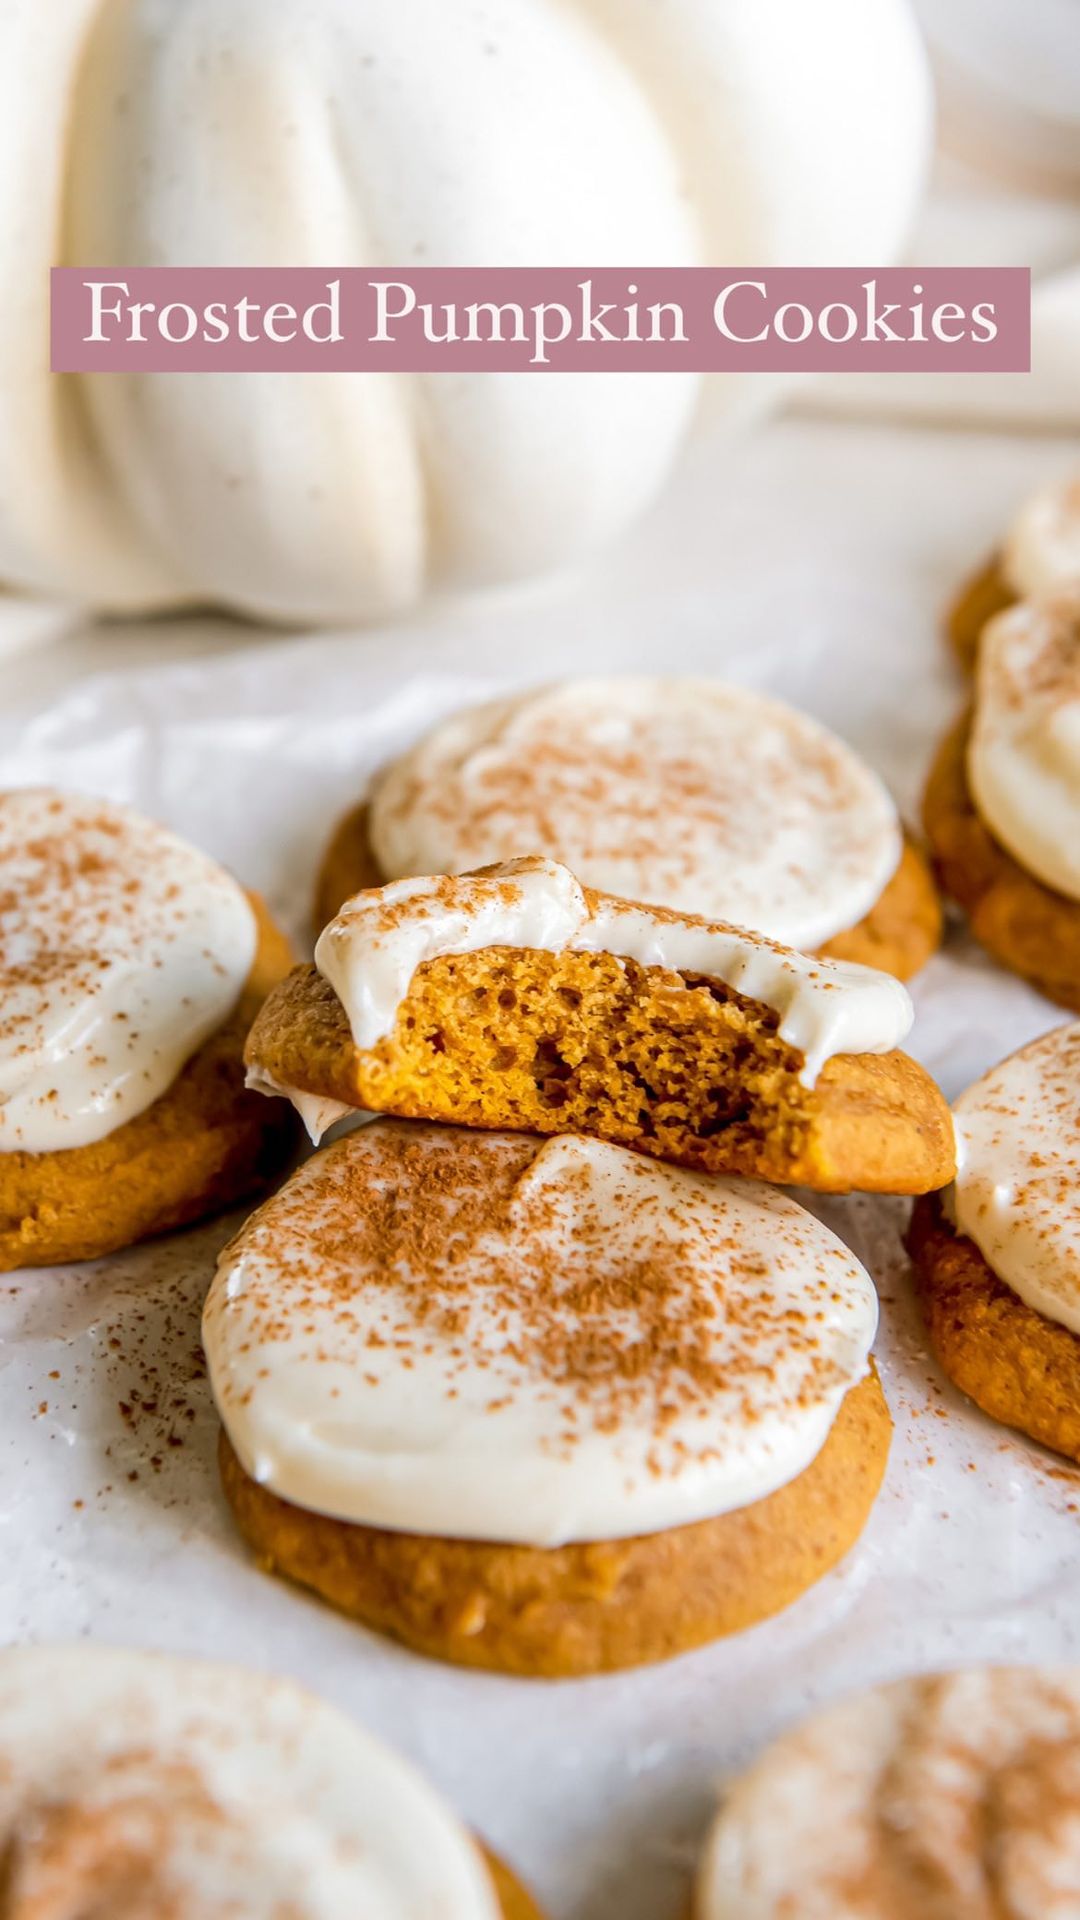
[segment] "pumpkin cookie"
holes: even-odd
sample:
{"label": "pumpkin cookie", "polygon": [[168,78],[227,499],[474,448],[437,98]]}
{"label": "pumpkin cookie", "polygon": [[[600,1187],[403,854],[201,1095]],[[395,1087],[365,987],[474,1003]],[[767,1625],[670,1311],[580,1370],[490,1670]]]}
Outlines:
{"label": "pumpkin cookie", "polygon": [[375,780],[369,798],[339,823],[324,859],[315,902],[318,931],[355,892],[419,873],[457,874],[524,855],[541,854],[568,865],[590,888],[747,927],[788,945],[874,965],[907,980],[941,940],[941,910],[927,863],[902,833],[894,804],[875,774],[843,742],[806,716],[760,693],[710,680],[659,677],[569,681],[459,713],[438,726]]}
{"label": "pumpkin cookie", "polygon": [[884,1471],[891,1424],[869,1357],[878,1312],[872,1281],[848,1250],[789,1196],[756,1183],[708,1180],[578,1134],[551,1139],[375,1121],[314,1157],[257,1213],[222,1256],[206,1306],[203,1331],[213,1391],[224,1426],[223,1485],[241,1531],[265,1565],[314,1589],[342,1611],[432,1657],[527,1675],[585,1674],[662,1659],[749,1625],[787,1605],[845,1555],[864,1525]]}
{"label": "pumpkin cookie", "polygon": [[980,652],[974,708],[944,740],[931,770],[924,801],[925,826],[943,886],[965,910],[977,939],[1002,963],[1061,1005],[1080,1011],[1080,596],[1072,595],[1038,605],[1024,604],[996,618],[986,630]]}
{"label": "pumpkin cookie", "polygon": [[994,1667],[908,1679],[856,1696],[814,1715],[775,1742],[744,1775],[726,1787],[722,1805],[706,1843],[691,1908],[692,1920],[909,1920],[988,1920],[992,1916],[1049,1920],[1075,1912],[1080,1871],[1080,1668]]}
{"label": "pumpkin cookie", "polygon": [[1039,491],[1019,512],[1000,550],[967,581],[946,615],[946,632],[951,645],[965,671],[974,671],[982,631],[993,617],[1021,600],[1043,598],[1080,585],[1080,481],[1074,478]]}
{"label": "pumpkin cookie", "polygon": [[916,1206],[908,1236],[919,1294],[934,1350],[947,1375],[989,1415],[1080,1462],[1080,1024],[1069,1024],[1032,1043],[986,1074],[955,1105],[960,1167],[950,1195]]}
{"label": "pumpkin cookie", "polygon": [[266,995],[289,970],[291,951],[263,909],[208,857],[126,808],[50,790],[19,790],[0,797],[0,1270],[91,1258],[224,1209],[263,1185],[291,1150],[292,1126],[285,1107],[262,1104],[244,1089],[242,1054],[247,1031]]}
{"label": "pumpkin cookie", "polygon": [[507,1869],[484,1853],[419,1774],[350,1719],[292,1682],[220,1664],[88,1645],[0,1652],[0,1836],[5,1914],[29,1920],[61,1920],[61,1916],[155,1916],[164,1920],[358,1920],[369,1912],[389,1920],[415,1920],[422,1912],[446,1920],[540,1920],[539,1912]]}
{"label": "pumpkin cookie", "polygon": [[829,1190],[920,1191],[943,1185],[954,1169],[948,1106],[926,1073],[896,1047],[912,1023],[911,1001],[898,981],[866,968],[799,955],[752,934],[584,890],[565,867],[532,858],[479,874],[395,883],[355,898],[321,934],[314,966],[299,968],[267,1002],[248,1040],[249,1084],[290,1095],[315,1134],[352,1107],[481,1127],[588,1132],[683,1166]]}

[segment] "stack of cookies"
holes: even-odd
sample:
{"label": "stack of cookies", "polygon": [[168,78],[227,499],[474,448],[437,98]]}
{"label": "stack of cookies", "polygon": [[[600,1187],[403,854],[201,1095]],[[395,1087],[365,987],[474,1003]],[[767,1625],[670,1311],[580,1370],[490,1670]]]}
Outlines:
{"label": "stack of cookies", "polygon": [[[885,1472],[892,1424],[872,1358],[879,1306],[869,1273],[791,1189],[914,1195],[908,1242],[931,1341],[946,1371],[989,1415],[1080,1461],[1080,1024],[1062,1025],[983,1076],[951,1110],[904,1047],[914,1018],[907,987],[942,935],[937,883],[876,776],[831,733],[775,701],[712,681],[656,679],[570,682],[454,715],[383,772],[336,830],[318,876],[314,964],[298,965],[262,906],[207,857],[128,809],[53,791],[0,794],[0,1268],[87,1259],[267,1192],[294,1153],[297,1111],[318,1146],[223,1251],[203,1314],[225,1492],[241,1533],[264,1564],[423,1655],[524,1676],[584,1675],[662,1659],[746,1627],[791,1604],[853,1549]],[[311,1914],[446,1912],[446,1920],[539,1920],[528,1894],[395,1757],[293,1686],[192,1663],[82,1649],[0,1657],[0,1876],[12,1913]],[[693,1920],[891,1920],[895,1914],[1077,1911],[1078,1676],[1035,1669],[909,1680],[836,1707],[787,1736],[732,1788],[708,1838],[694,1890]],[[952,615],[951,638],[976,674],[972,714],[943,747],[925,802],[936,873],[993,954],[1065,1006],[1080,1008],[1080,501],[1074,486],[1039,497]]]}
{"label": "stack of cookies", "polygon": [[[967,915],[971,931],[996,960],[1063,1007],[1080,1012],[1080,482],[1073,478],[1042,490],[1021,508],[991,562],[967,586],[948,615],[948,638],[974,680],[966,713],[942,744],[928,778],[924,822],[941,883]],[[950,1191],[916,1205],[908,1240],[931,1342],[945,1372],[988,1414],[1080,1462],[1080,1121],[1080,1026],[1067,1023],[990,1069],[955,1105],[959,1173]]]}
{"label": "stack of cookies", "polygon": [[382,1114],[312,1158],[226,1248],[205,1311],[204,1338],[223,1430],[223,1482],[240,1527],[263,1561],[428,1655],[524,1674],[581,1674],[659,1659],[753,1623],[789,1603],[846,1554],[864,1525],[884,1472],[891,1424],[871,1359],[878,1307],[871,1279],[846,1247],[783,1188],[913,1194],[939,1189],[954,1175],[953,1122],[937,1087],[901,1048],[913,1018],[905,977],[934,949],[941,925],[934,886],[878,780],[838,739],[776,702],[707,681],[577,682],[455,716],[389,769],[334,836],[318,889],[327,920],[314,954],[267,998],[247,1042],[249,1086],[293,1101],[316,1137],[351,1112]]}

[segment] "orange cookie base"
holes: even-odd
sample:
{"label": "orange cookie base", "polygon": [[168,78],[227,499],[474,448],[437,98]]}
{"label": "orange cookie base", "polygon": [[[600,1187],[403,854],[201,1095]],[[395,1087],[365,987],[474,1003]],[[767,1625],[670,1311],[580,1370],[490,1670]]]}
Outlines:
{"label": "orange cookie base", "polygon": [[973,1241],[955,1231],[943,1214],[939,1201],[927,1199],[916,1204],[907,1236],[920,1301],[934,1352],[946,1375],[987,1414],[1080,1463],[1080,1337],[1029,1307],[997,1276]]}
{"label": "orange cookie base", "polygon": [[224,1488],[239,1529],[265,1567],[314,1590],[345,1614],[435,1659],[530,1677],[579,1676],[664,1660],[752,1625],[793,1603],[849,1551],[866,1523],[885,1470],[892,1423],[875,1373],[848,1393],[821,1453],[799,1477],[764,1500],[713,1520],[638,1538],[542,1550],[391,1532],[336,1521],[288,1504],[248,1477],[224,1433],[219,1454]]}
{"label": "orange cookie base", "polygon": [[313,926],[316,937],[335,916],[344,902],[358,892],[384,885],[387,877],[382,873],[370,843],[368,804],[366,800],[348,811],[336,825],[326,849],[317,875],[313,915]]}
{"label": "orange cookie base", "polygon": [[976,665],[979,643],[983,629],[989,620],[1016,603],[1017,596],[1004,577],[999,560],[995,556],[967,581],[947,611],[945,623],[946,637],[964,672],[973,673]]}
{"label": "orange cookie base", "polygon": [[243,1049],[248,1030],[267,994],[289,973],[292,951],[258,900],[253,900],[259,927],[258,949],[249,980],[234,1014],[199,1050],[162,1097],[102,1140],[83,1147],[48,1153],[0,1152],[0,1271],[94,1258],[224,1210],[264,1187],[286,1162],[296,1134],[288,1105],[244,1091]]}
{"label": "orange cookie base", "polygon": [[[914,844],[906,838],[900,864],[874,907],[863,920],[822,947],[822,955],[873,966],[906,981],[922,967],[939,946],[942,933],[942,912],[936,886],[928,865]],[[343,903],[355,893],[387,883],[371,847],[368,828],[368,807],[366,801],[349,812],[339,823],[328,846],[317,881],[314,920],[316,935],[336,914]]]}
{"label": "orange cookie base", "polygon": [[543,1914],[526,1889],[504,1862],[488,1848],[482,1846],[481,1850],[493,1881],[503,1920],[544,1920]]}
{"label": "orange cookie base", "polygon": [[902,1053],[834,1057],[808,1089],[798,1077],[803,1058],[777,1036],[778,1016],[717,983],[596,953],[556,952],[505,947],[429,960],[415,974],[391,1035],[370,1051],[357,1050],[338,997],[312,966],[298,968],[267,1002],[248,1039],[247,1058],[281,1085],[368,1110],[471,1127],[541,1133],[583,1132],[700,1171],[753,1177],[827,1191],[919,1192],[943,1186],[956,1171],[952,1114],[923,1069]]}
{"label": "orange cookie base", "polygon": [[1080,903],[1058,894],[1025,870],[992,836],[976,809],[967,778],[966,757],[971,718],[967,715],[944,739],[931,769],[924,798],[924,824],[944,888],[966,912],[976,938],[1000,962],[1058,1004],[1080,1012]]}
{"label": "orange cookie base", "polygon": [[942,907],[935,881],[924,856],[909,838],[905,838],[900,864],[873,909],[855,927],[834,937],[820,949],[821,956],[867,965],[907,982],[923,967],[940,945],[943,927]]}

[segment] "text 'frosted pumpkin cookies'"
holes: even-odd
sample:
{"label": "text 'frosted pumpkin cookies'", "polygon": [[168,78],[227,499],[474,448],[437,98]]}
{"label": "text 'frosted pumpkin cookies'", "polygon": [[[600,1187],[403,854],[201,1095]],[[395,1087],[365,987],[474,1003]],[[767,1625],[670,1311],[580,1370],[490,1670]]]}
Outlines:
{"label": "text 'frosted pumpkin cookies'", "polygon": [[533,1904],[501,1864],[486,1857],[418,1773],[346,1717],[292,1683],[225,1665],[84,1645],[4,1651],[0,1656],[0,1854],[3,1860],[3,1912],[14,1920],[249,1920],[412,1920],[423,1914],[446,1920],[541,1920]]}
{"label": "text 'frosted pumpkin cookies'", "polygon": [[559,864],[536,857],[474,875],[397,882],[355,897],[320,935],[314,967],[299,968],[265,1007],[248,1042],[249,1085],[291,1097],[316,1135],[351,1107],[473,1126],[590,1132],[677,1164],[830,1190],[924,1191],[944,1184],[953,1171],[952,1127],[945,1101],[923,1070],[897,1048],[912,1024],[911,1000],[896,979],[858,965],[805,956],[738,929],[592,892]]}
{"label": "text 'frosted pumpkin cookies'", "polygon": [[39,1265],[100,1254],[222,1208],[255,1189],[281,1162],[290,1141],[284,1111],[258,1103],[243,1088],[244,1037],[264,996],[290,967],[289,949],[265,914],[214,861],[133,811],[91,798],[34,789],[0,793],[0,1268]]}
{"label": "text 'frosted pumpkin cookies'", "polygon": [[955,1104],[959,1167],[954,1187],[943,1197],[916,1207],[909,1236],[920,1296],[934,1348],[944,1370],[987,1414],[1080,1461],[1080,1024],[1068,1024],[1025,1047],[983,1076]]}
{"label": "text 'frosted pumpkin cookies'", "polygon": [[258,1212],[222,1256],[204,1313],[204,1343],[224,1432],[223,1483],[241,1529],[263,1562],[317,1590],[345,1612],[436,1657],[527,1674],[583,1673],[663,1658],[749,1624],[788,1604],[846,1553],[865,1523],[884,1468],[891,1423],[869,1357],[878,1315],[873,1283],[846,1247],[788,1196],[753,1182],[725,1182],[659,1166],[609,1144],[575,1135],[552,1140],[377,1121],[316,1155]]}
{"label": "text 'frosted pumpkin cookies'", "polygon": [[975,936],[1000,962],[1060,1004],[1080,1011],[1080,589],[1049,601],[1021,604],[993,620],[982,635],[972,713],[945,739],[929,777],[924,806],[926,828],[944,887],[967,912]]}
{"label": "text 'frosted pumpkin cookies'", "polygon": [[704,1851],[690,1920],[953,1920],[1070,1920],[1080,1908],[1080,1669],[991,1668],[906,1680],[847,1700],[815,1715],[773,1744],[744,1776],[731,1783]]}
{"label": "text 'frosted pumpkin cookies'", "polygon": [[940,911],[932,880],[919,854],[904,840],[895,807],[879,778],[843,742],[812,719],[761,693],[713,680],[663,676],[573,680],[462,711],[441,723],[374,781],[368,800],[340,824],[326,856],[316,905],[319,928],[358,890],[416,874],[456,874],[526,855],[543,855],[566,865],[593,889],[752,928],[794,947],[822,950],[909,977],[928,957],[940,938]]}

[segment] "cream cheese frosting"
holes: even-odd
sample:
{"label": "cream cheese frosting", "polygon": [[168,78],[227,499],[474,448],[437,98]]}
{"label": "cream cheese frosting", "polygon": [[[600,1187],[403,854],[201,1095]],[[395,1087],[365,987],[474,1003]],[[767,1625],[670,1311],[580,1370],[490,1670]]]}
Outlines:
{"label": "cream cheese frosting", "polygon": [[910,996],[895,978],[857,964],[821,959],[788,950],[760,936],[732,927],[586,892],[568,868],[548,859],[530,856],[479,874],[403,880],[356,895],[324,930],[315,948],[315,964],[343,1004],[356,1045],[368,1050],[392,1032],[398,1010],[418,967],[431,958],[501,946],[548,951],[608,952],[641,964],[714,978],[780,1014],[780,1036],[805,1056],[802,1078],[810,1085],[826,1061],[838,1053],[889,1052],[905,1038],[914,1020]]}
{"label": "cream cheese frosting", "polygon": [[1075,593],[1010,609],[986,625],[980,642],[975,707],[967,761],[970,787],[980,815],[993,834],[1027,871],[1071,900],[1080,900],[1080,587]]}
{"label": "cream cheese frosting", "polygon": [[1002,549],[1001,570],[1008,584],[1021,600],[1049,596],[1070,585],[1080,585],[1080,477],[1075,476],[1040,490],[1022,506],[1009,529]]}
{"label": "cream cheese frosting", "polygon": [[292,1104],[313,1143],[317,1143],[341,1120],[358,1111],[346,1104],[331,1098],[309,1093],[283,1083],[267,1070],[259,1066],[252,1066],[247,1069],[245,1083],[248,1089],[270,1097],[283,1097]]}
{"label": "cream cheese frosting", "polygon": [[345,1717],[294,1684],[227,1666],[99,1647],[13,1649],[0,1653],[0,1853],[5,1861],[1,1909],[14,1920],[97,1914],[118,1920],[331,1920],[372,1920],[499,1920],[501,1910],[479,1850],[436,1795],[408,1765]]}
{"label": "cream cheese frosting", "polygon": [[1080,1022],[1063,1025],[1010,1056],[975,1083],[954,1105],[959,1169],[950,1199],[957,1229],[973,1241],[994,1271],[1028,1306],[1080,1335]]}
{"label": "cream cheese frosting", "polygon": [[880,780],[843,742],[810,718],[758,692],[708,679],[661,676],[571,680],[461,712],[438,725],[374,784],[367,826],[373,852],[386,879],[436,872],[459,873],[523,855],[543,854],[567,865],[590,888],[752,928],[794,947],[814,948],[858,923],[874,906],[898,865],[903,844],[896,809]]}
{"label": "cream cheese frosting", "polygon": [[778,1740],[728,1792],[706,1845],[695,1891],[694,1920],[922,1920],[1074,1920],[1080,1909],[1080,1669],[990,1668],[903,1681],[835,1705]]}
{"label": "cream cheese frosting", "polygon": [[100,1140],[160,1098],[202,1043],[225,1022],[239,997],[255,956],[257,932],[253,911],[241,888],[213,860],[133,811],[101,800],[47,789],[21,789],[0,794],[0,1151],[44,1152],[79,1147]]}
{"label": "cream cheese frosting", "polygon": [[845,1393],[865,1375],[878,1316],[874,1287],[860,1263],[824,1225],[779,1189],[674,1170],[612,1145],[573,1134],[549,1140],[378,1120],[311,1159],[223,1252],[204,1312],[204,1341],[217,1408],[243,1467],[257,1483],[304,1509],[376,1528],[542,1547],[678,1527],[758,1501],[802,1472],[822,1447]]}

